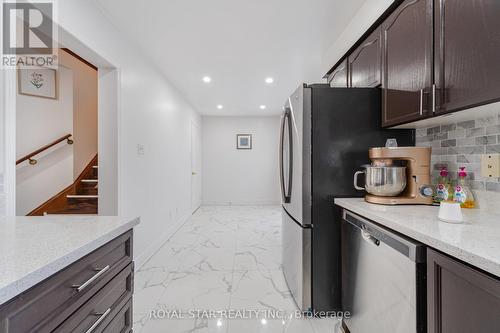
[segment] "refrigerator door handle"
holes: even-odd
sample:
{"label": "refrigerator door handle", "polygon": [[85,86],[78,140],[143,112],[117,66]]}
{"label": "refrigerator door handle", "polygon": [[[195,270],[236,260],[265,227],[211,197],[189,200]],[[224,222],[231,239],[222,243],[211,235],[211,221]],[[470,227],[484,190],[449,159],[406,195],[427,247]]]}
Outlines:
{"label": "refrigerator door handle", "polygon": [[286,114],[284,114],[281,120],[280,134],[279,149],[279,158],[280,180],[280,186],[282,198],[283,203],[286,203],[285,194],[285,189],[283,159],[284,155],[283,151],[284,147],[284,129],[286,117]]}
{"label": "refrigerator door handle", "polygon": [[[288,137],[288,185],[285,191],[285,180],[283,175],[284,186],[283,184],[284,196],[284,200],[286,204],[291,202],[292,187],[293,173],[292,175],[293,169],[293,140],[292,127],[291,110],[288,108],[286,108],[283,123],[283,130],[287,127]],[[285,131],[283,131],[283,141],[284,139]],[[282,152],[283,155],[283,149]]]}
{"label": "refrigerator door handle", "polygon": [[292,126],[291,111],[292,110],[288,109],[287,116],[288,121],[287,123],[288,127],[289,143],[289,169],[288,176],[289,174],[288,185],[288,193],[286,197],[287,197],[289,202],[290,202],[292,193],[293,169],[293,141]]}
{"label": "refrigerator door handle", "polygon": [[[280,172],[280,178],[283,203],[290,203],[291,199],[292,187],[293,155],[293,144],[291,112],[290,108],[286,108],[282,120],[280,138],[280,154],[279,158]],[[287,127],[288,131],[288,178],[289,179],[285,180],[284,169],[285,168],[283,160],[284,156],[285,142],[284,144],[285,136],[285,130]]]}

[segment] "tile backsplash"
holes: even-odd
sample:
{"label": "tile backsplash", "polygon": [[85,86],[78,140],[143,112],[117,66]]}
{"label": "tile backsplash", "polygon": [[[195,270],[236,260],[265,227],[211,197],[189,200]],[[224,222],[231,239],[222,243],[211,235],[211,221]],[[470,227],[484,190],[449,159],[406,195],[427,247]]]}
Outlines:
{"label": "tile backsplash", "polygon": [[416,130],[416,142],[417,146],[426,146],[432,148],[432,173],[435,182],[442,166],[447,166],[453,179],[456,179],[458,167],[465,166],[469,172],[468,180],[473,189],[500,192],[500,178],[485,178],[480,176],[481,164],[481,155],[486,154],[500,154],[500,111],[498,114],[477,119],[419,129]]}

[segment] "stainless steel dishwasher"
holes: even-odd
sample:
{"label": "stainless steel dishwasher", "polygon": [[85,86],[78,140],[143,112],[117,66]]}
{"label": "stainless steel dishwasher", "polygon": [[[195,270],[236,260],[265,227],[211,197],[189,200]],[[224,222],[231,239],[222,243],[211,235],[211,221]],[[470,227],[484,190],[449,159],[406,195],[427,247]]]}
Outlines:
{"label": "stainless steel dishwasher", "polygon": [[398,234],[348,211],[344,210],[342,225],[342,296],[343,310],[349,312],[350,318],[344,318],[343,328],[345,332],[358,333],[422,333],[426,331],[426,290],[425,283],[426,275],[425,258],[426,250],[425,245]]}

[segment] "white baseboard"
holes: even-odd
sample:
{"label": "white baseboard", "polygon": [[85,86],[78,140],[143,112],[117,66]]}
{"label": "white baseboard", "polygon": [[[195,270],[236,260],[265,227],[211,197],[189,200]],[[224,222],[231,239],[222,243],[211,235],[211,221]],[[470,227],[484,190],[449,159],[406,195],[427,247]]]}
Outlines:
{"label": "white baseboard", "polygon": [[156,241],[151,244],[148,248],[138,255],[134,255],[135,269],[136,271],[143,266],[168,240],[170,238],[174,235],[177,231],[193,214],[189,214],[182,218],[159,237]]}
{"label": "white baseboard", "polygon": [[237,202],[239,201],[234,202],[214,201],[203,201],[202,205],[205,206],[275,206],[280,205],[280,201],[267,200],[263,200],[261,201],[255,201]]}

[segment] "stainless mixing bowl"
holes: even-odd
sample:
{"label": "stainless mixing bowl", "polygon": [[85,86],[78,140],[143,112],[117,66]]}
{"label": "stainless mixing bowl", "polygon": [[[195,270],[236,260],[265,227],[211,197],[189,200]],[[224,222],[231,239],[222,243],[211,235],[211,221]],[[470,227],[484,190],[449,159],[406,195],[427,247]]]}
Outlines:
{"label": "stainless mixing bowl", "polygon": [[[359,190],[365,190],[369,193],[378,196],[390,197],[391,196],[396,196],[403,192],[407,185],[406,176],[406,167],[394,166],[365,166],[365,171],[359,171],[354,174],[354,187]],[[365,174],[365,187],[358,186],[358,176],[363,173]]]}

